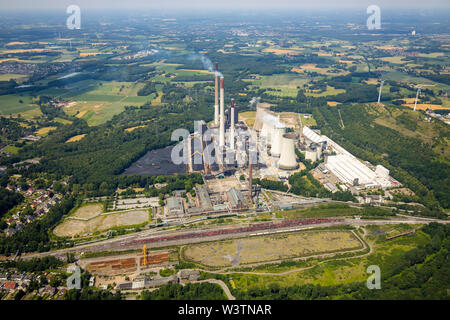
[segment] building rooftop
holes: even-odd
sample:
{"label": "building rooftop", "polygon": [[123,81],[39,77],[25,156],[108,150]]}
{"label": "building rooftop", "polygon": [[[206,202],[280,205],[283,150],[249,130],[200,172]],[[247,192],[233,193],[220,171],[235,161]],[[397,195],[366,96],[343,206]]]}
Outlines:
{"label": "building rooftop", "polygon": [[232,208],[236,208],[240,206],[246,206],[246,203],[242,194],[240,191],[233,187],[228,191],[227,190],[227,195],[230,202]]}

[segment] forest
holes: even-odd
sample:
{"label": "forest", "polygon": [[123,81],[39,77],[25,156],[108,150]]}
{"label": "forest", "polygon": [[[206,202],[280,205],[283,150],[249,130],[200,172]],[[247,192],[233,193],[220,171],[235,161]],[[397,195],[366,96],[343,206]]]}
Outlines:
{"label": "forest", "polygon": [[225,300],[224,292],[220,286],[215,284],[209,283],[189,283],[183,286],[179,284],[174,284],[170,283],[163,286],[154,291],[144,290],[141,294],[142,300]]}
{"label": "forest", "polygon": [[1,187],[0,188],[0,218],[12,208],[23,201],[23,196],[19,193],[13,192]]}

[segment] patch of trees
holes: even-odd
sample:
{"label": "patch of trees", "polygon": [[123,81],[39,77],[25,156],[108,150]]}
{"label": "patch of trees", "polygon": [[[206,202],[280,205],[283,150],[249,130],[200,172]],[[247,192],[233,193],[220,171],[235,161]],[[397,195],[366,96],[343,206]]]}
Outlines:
{"label": "patch of trees", "polygon": [[107,290],[103,290],[92,288],[82,288],[81,290],[75,289],[71,289],[66,291],[62,297],[63,300],[97,300],[95,301],[104,300],[122,300],[122,295],[120,291],[113,293]]}
{"label": "patch of trees", "polygon": [[0,95],[8,94],[14,92],[17,85],[16,81],[13,79],[8,80],[10,81],[0,81]]}
{"label": "patch of trees", "polygon": [[178,284],[174,284],[170,283],[163,286],[156,290],[152,291],[144,290],[141,294],[141,298],[144,300],[225,300],[225,297],[222,288],[218,285],[210,283],[189,283],[184,286]]}
{"label": "patch of trees", "polygon": [[288,190],[288,186],[286,185],[281,181],[277,181],[265,179],[261,179],[257,178],[255,179],[253,179],[253,184],[257,184],[261,186],[263,188],[272,190],[276,190],[280,191],[285,192]]}
{"label": "patch of trees", "polygon": [[13,192],[1,187],[0,188],[0,218],[12,208],[23,201],[24,200],[23,196],[19,193]]}
{"label": "patch of trees", "polygon": [[37,272],[44,271],[50,269],[55,269],[60,267],[64,265],[64,261],[60,260],[53,256],[48,256],[41,258],[34,258],[27,260],[23,260],[21,259],[17,261],[8,260],[3,266],[7,268],[15,268],[21,272]]}
{"label": "patch of trees", "polygon": [[138,89],[137,95],[140,96],[147,96],[153,93],[157,92],[157,90],[154,82],[150,81],[146,83],[144,87],[139,90]]}

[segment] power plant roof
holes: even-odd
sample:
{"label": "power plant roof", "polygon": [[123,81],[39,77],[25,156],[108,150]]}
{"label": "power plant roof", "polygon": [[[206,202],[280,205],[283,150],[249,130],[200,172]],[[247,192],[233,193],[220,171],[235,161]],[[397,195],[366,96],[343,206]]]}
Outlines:
{"label": "power plant roof", "polygon": [[327,140],[323,137],[319,135],[309,128],[310,127],[304,126],[302,132],[305,137],[311,141],[317,143],[321,143]]}

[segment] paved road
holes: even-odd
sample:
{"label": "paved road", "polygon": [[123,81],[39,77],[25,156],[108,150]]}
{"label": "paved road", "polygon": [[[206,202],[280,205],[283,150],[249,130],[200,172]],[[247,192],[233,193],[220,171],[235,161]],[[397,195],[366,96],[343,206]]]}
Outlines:
{"label": "paved road", "polygon": [[234,296],[231,293],[231,292],[228,287],[222,280],[212,279],[206,279],[208,280],[191,281],[191,283],[202,283],[207,282],[217,284],[221,286],[225,293],[229,301],[230,300],[236,300]]}

